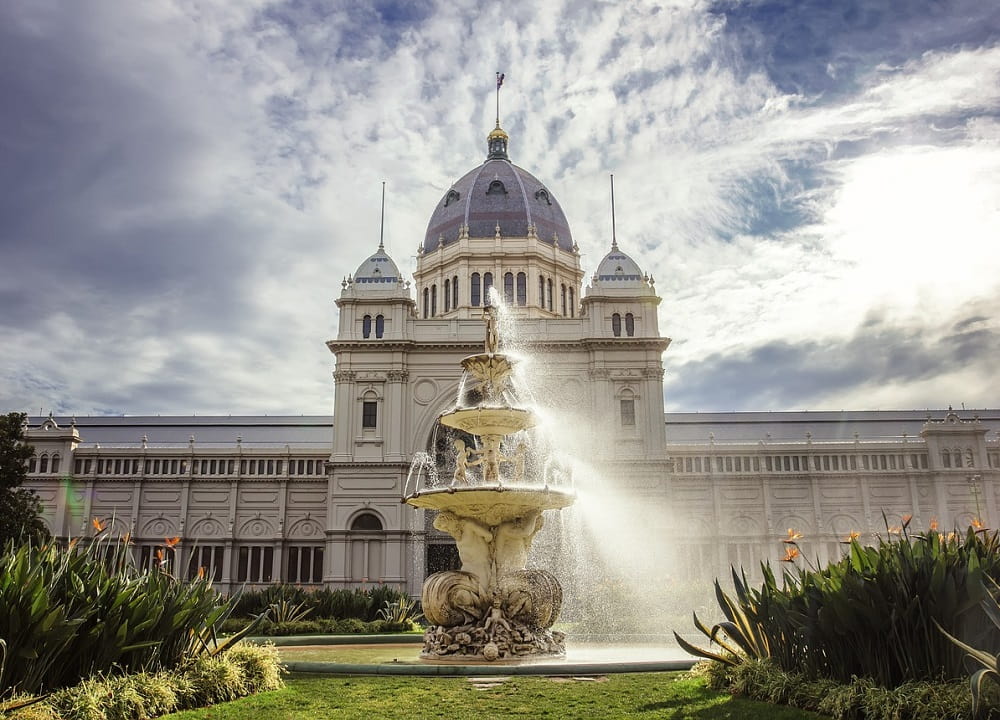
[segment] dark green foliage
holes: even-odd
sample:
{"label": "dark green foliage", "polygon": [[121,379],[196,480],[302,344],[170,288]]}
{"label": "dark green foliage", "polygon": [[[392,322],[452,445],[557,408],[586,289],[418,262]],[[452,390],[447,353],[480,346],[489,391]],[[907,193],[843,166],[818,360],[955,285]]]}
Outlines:
{"label": "dark green foliage", "polygon": [[10,413],[0,416],[0,547],[4,547],[9,541],[19,545],[29,542],[40,543],[48,539],[48,532],[41,518],[42,507],[37,495],[31,490],[20,487],[27,477],[27,463],[34,453],[34,448],[24,443],[23,431],[26,421],[26,415],[22,413]]}
{"label": "dark green foliage", "polygon": [[[973,707],[973,714],[978,717],[982,714],[984,691],[984,683],[988,679],[995,683],[1000,682],[1000,653],[993,653],[978,649],[956,638],[939,626],[943,634],[947,636],[955,645],[966,653],[968,658],[980,667],[970,677],[970,685]],[[1000,584],[989,578],[990,589],[984,586],[983,591],[986,596],[983,600],[981,606],[996,628],[1000,628]],[[994,644],[991,648],[996,649],[998,644]]]}
{"label": "dark green foliage", "polygon": [[[717,586],[718,601],[727,621],[708,629],[695,618],[697,628],[721,646],[722,652],[698,650],[702,656],[737,665],[743,658],[768,659],[788,672],[799,672],[809,679],[828,678],[847,683],[855,676],[869,678],[882,687],[895,688],[907,682],[964,677],[962,651],[937,630],[936,624],[959,638],[980,637],[990,628],[978,603],[983,599],[982,577],[1000,577],[1000,544],[995,533],[970,530],[963,536],[930,531],[925,535],[909,535],[904,527],[897,540],[880,540],[876,547],[866,547],[852,540],[845,558],[821,570],[801,569],[783,571],[780,585],[769,566],[763,566],[764,581],[759,589],[748,587],[744,577],[734,572],[734,596],[727,595]],[[697,649],[679,639],[688,651]]]}
{"label": "dark green foliage", "polygon": [[74,544],[65,550],[52,543],[41,546],[9,546],[0,555],[0,638],[5,645],[7,662],[0,664],[0,698],[16,691],[35,693],[73,685],[85,677],[111,672],[174,667],[193,655],[222,652],[230,643],[216,644],[215,627],[229,616],[231,605],[220,598],[207,579],[182,582],[161,571],[139,571],[133,565],[127,543],[103,537],[84,547]]}
{"label": "dark green foliage", "polygon": [[389,603],[396,603],[409,599],[408,595],[399,588],[389,585],[376,585],[366,589],[331,589],[323,588],[312,590],[298,586],[285,584],[276,584],[260,590],[248,590],[236,596],[233,617],[254,617],[276,606],[296,607],[307,613],[310,620],[355,618],[366,622],[378,619],[380,611]]}
{"label": "dark green foliage", "polygon": [[[278,622],[264,620],[255,627],[254,634],[260,636],[276,636],[330,634],[367,634],[409,632],[416,627],[411,621],[395,622],[380,620],[365,622],[353,617],[339,620],[331,619]],[[220,625],[220,633],[240,630],[245,626],[246,620],[231,619]]]}
{"label": "dark green foliage", "polygon": [[27,476],[27,463],[34,453],[34,447],[25,444],[23,432],[27,419],[26,413],[15,413],[0,415],[0,488],[7,489],[15,488],[22,485]]}

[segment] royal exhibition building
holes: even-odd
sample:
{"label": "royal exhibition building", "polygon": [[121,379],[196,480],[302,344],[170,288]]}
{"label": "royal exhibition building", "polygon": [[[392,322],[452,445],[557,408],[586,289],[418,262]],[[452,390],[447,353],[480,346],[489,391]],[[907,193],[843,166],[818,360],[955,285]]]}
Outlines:
{"label": "royal exhibition building", "polygon": [[136,562],[148,565],[164,551],[182,575],[205,569],[221,589],[278,582],[335,587],[391,582],[417,596],[427,573],[457,566],[454,540],[433,527],[429,512],[401,503],[415,471],[449,473],[454,441],[436,422],[462,392],[462,358],[483,350],[483,307],[498,295],[515,330],[501,339],[524,358],[527,393],[542,410],[552,459],[534,473],[573,474],[576,486],[610,508],[629,500],[615,527],[648,537],[640,563],[671,549],[671,572],[680,577],[712,578],[739,564],[753,574],[761,561],[779,562],[789,528],[802,535],[801,551],[821,563],[840,554],[845,536],[872,537],[895,526],[962,528],[979,521],[995,528],[1000,520],[1000,410],[676,413],[663,411],[663,356],[671,341],[660,331],[657,288],[627,244],[610,239],[606,256],[585,274],[573,234],[553,189],[508,159],[508,136],[498,125],[487,137],[487,158],[456,180],[430,212],[412,278],[404,277],[381,245],[351,263],[337,298],[338,332],[326,343],[335,360],[332,416],[30,418],[26,438],[35,448],[27,483],[39,493],[51,533],[60,538],[93,536],[92,519],[134,539]]}

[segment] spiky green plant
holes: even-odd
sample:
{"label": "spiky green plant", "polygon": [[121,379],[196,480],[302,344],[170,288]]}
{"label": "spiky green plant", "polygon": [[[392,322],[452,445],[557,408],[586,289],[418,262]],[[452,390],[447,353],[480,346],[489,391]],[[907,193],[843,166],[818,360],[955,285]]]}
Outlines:
{"label": "spiky green plant", "polygon": [[1000,577],[1000,542],[995,534],[971,528],[965,535],[931,532],[911,535],[905,525],[870,548],[851,538],[845,558],[822,569],[787,567],[778,581],[768,565],[763,566],[764,581],[759,588],[749,588],[742,573],[733,572],[734,592],[731,596],[716,587],[718,604],[726,620],[708,629],[695,615],[695,626],[721,649],[698,649],[678,636],[678,642],[691,653],[735,665],[743,658],[770,658],[778,667],[810,677],[848,681],[854,676],[870,678],[882,687],[895,687],[907,681],[953,679],[963,676],[962,651],[947,640],[935,627],[935,622],[956,637],[981,637],[989,625],[979,605],[984,596],[982,577]]}
{"label": "spiky green plant", "polygon": [[159,569],[146,571],[135,568],[127,542],[101,535],[88,545],[73,543],[66,550],[52,543],[38,547],[8,545],[0,555],[0,634],[10,661],[0,664],[0,698],[19,692],[35,693],[74,684],[82,678],[116,669],[125,671],[175,666],[191,655],[222,653],[252,629],[252,625],[220,644],[214,628],[231,614],[232,603],[223,601],[206,578],[183,582]]}

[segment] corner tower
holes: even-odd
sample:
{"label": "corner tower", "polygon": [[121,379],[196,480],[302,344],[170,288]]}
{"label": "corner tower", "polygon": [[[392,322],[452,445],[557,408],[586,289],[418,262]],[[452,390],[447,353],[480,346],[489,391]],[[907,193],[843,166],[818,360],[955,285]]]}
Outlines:
{"label": "corner tower", "polygon": [[582,278],[579,253],[565,216],[552,190],[530,173],[511,162],[508,153],[509,136],[498,124],[487,136],[487,157],[483,163],[466,173],[447,190],[435,208],[418,251],[415,275],[417,313],[419,318],[479,318],[489,296],[489,289],[494,286],[521,318],[578,317]]}

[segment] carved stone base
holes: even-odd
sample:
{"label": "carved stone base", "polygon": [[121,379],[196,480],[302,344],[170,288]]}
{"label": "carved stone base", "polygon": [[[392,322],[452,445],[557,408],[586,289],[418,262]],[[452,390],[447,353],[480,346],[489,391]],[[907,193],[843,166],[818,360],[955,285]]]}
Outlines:
{"label": "carved stone base", "polygon": [[491,616],[475,623],[455,627],[433,626],[425,630],[422,658],[430,660],[475,661],[514,661],[549,656],[565,656],[564,633],[544,628],[531,628],[522,624]]}

